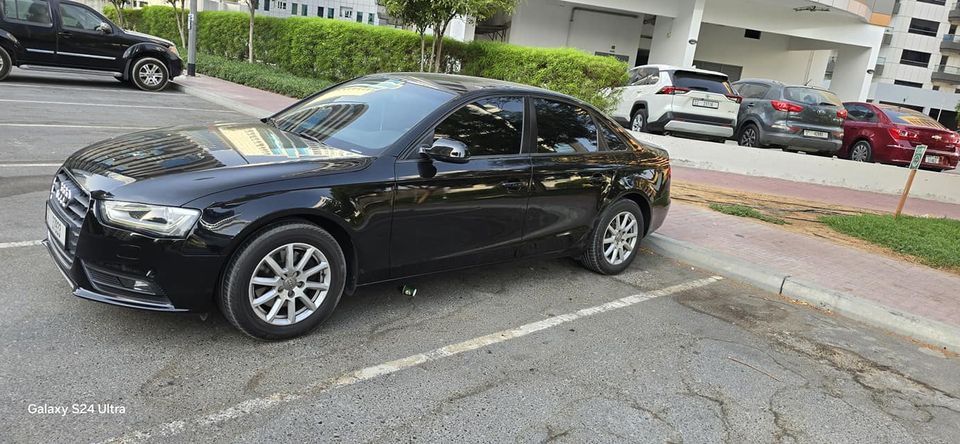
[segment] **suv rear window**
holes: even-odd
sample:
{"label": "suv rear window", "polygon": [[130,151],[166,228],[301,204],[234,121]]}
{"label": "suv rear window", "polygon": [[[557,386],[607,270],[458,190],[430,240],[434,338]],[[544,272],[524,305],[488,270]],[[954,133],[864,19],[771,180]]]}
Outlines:
{"label": "suv rear window", "polygon": [[788,87],[784,89],[784,98],[791,101],[811,105],[831,105],[841,107],[843,106],[841,100],[832,92],[814,88],[802,87]]}
{"label": "suv rear window", "polygon": [[942,129],[946,129],[942,124],[930,117],[922,113],[906,108],[892,108],[882,107],[881,110],[893,123],[915,126]]}
{"label": "suv rear window", "polygon": [[702,91],[723,94],[732,94],[733,92],[725,76],[714,75],[687,71],[676,71],[672,73],[674,86],[679,87],[686,88],[697,91]]}

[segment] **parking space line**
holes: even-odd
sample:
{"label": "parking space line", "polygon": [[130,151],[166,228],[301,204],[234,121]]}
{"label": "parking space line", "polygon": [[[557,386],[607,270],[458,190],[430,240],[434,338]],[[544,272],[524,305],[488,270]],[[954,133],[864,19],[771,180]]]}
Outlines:
{"label": "parking space line", "polygon": [[453,344],[341,375],[341,376],[311,384],[298,391],[280,392],[263,397],[250,399],[214,413],[185,420],[172,421],[144,430],[131,432],[102,442],[107,443],[130,443],[177,435],[191,428],[209,426],[261,412],[274,407],[339,388],[353,385],[430,362],[525,336],[582,318],[631,306],[652,299],[702,287],[721,280],[718,275],[707,278],[695,280],[653,291],[629,296],[596,306],[557,316]]}
{"label": "parking space line", "polygon": [[11,83],[8,81],[0,84],[0,89],[8,87],[34,88],[41,89],[53,89],[75,91],[109,92],[110,94],[121,93],[126,94],[149,95],[178,95],[182,96],[186,94],[176,91],[153,92],[133,90],[128,90],[124,87],[116,88],[118,87],[79,87],[53,86],[44,84],[24,83]]}
{"label": "parking space line", "polygon": [[153,129],[150,127],[141,127],[119,126],[89,125],[61,124],[38,124],[16,123],[0,123],[0,127],[25,127],[29,128],[33,127],[40,128],[66,128],[89,129],[108,129],[131,130],[140,130]]}
{"label": "parking space line", "polygon": [[21,247],[34,246],[41,245],[42,240],[34,240],[30,241],[26,241],[10,242],[0,243],[0,249],[12,248]]}
{"label": "parking space line", "polygon": [[149,109],[175,110],[180,111],[193,111],[208,112],[237,113],[236,111],[221,109],[193,108],[144,105],[107,104],[99,103],[60,102],[56,101],[42,101],[30,100],[8,99],[0,99],[0,102],[23,103],[71,106],[85,106],[102,108],[105,107],[126,108]]}
{"label": "parking space line", "polygon": [[33,167],[57,167],[61,165],[61,163],[0,163],[0,168],[10,168]]}

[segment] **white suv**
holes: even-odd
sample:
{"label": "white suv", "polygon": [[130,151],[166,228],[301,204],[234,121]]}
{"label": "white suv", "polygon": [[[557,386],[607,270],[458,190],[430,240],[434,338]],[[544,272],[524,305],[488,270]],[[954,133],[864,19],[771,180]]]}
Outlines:
{"label": "white suv", "polygon": [[612,115],[617,121],[634,131],[686,134],[722,142],[734,134],[741,100],[729,84],[727,75],[719,72],[665,65],[646,65],[630,69],[629,85],[618,89],[621,93],[618,105]]}

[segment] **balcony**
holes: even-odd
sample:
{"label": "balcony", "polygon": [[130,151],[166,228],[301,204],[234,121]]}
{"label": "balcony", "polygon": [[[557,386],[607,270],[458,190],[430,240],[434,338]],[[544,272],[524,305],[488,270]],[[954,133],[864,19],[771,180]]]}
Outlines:
{"label": "balcony", "polygon": [[934,71],[931,74],[931,80],[949,83],[957,85],[960,85],[960,67],[956,66],[939,65],[935,67]]}
{"label": "balcony", "polygon": [[886,57],[878,57],[877,62],[874,69],[874,75],[873,73],[874,78],[880,77],[883,74],[886,61]]}
{"label": "balcony", "polygon": [[940,45],[941,52],[945,51],[960,52],[960,35],[948,34],[944,35]]}
{"label": "balcony", "polygon": [[882,42],[881,45],[884,46],[889,46],[892,41],[893,34],[893,30],[891,27],[887,27],[884,31],[884,34],[882,38]]}
{"label": "balcony", "polygon": [[948,14],[948,18],[951,23],[956,23],[954,24],[960,23],[960,3],[958,3],[958,5],[950,10]]}

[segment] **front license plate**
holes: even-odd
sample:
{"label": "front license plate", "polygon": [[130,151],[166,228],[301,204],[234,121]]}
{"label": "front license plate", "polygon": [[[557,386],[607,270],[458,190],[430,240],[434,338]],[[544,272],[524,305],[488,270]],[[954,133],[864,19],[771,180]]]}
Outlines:
{"label": "front license plate", "polygon": [[803,130],[803,135],[806,137],[812,137],[817,138],[826,139],[830,136],[827,132],[821,131],[807,130]]}
{"label": "front license plate", "polygon": [[941,160],[940,156],[932,155],[927,155],[924,162],[927,163],[935,164],[939,164]]}
{"label": "front license plate", "polygon": [[47,209],[46,216],[46,224],[53,238],[61,247],[65,247],[66,244],[67,228],[66,224],[57,217],[51,209]]}
{"label": "front license plate", "polygon": [[694,99],[692,103],[693,106],[713,109],[718,109],[719,106],[719,102],[715,101],[699,99]]}

